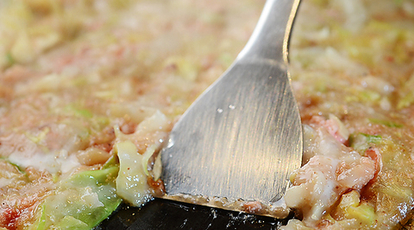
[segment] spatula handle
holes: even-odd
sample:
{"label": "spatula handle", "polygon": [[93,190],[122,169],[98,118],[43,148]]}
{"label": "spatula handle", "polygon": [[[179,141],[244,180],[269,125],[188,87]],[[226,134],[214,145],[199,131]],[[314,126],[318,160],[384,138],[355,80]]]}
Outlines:
{"label": "spatula handle", "polygon": [[288,42],[291,29],[295,16],[300,0],[267,0],[260,18],[256,27],[252,35],[247,44],[238,57],[238,59],[244,59],[248,58],[257,59],[269,59],[281,62],[287,63],[288,51]]}

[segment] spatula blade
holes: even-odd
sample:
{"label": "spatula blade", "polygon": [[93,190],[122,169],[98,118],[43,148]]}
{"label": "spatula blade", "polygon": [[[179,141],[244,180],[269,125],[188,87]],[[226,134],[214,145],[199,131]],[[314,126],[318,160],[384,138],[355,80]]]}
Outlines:
{"label": "spatula blade", "polygon": [[302,146],[300,121],[297,109],[289,83],[286,79],[286,68],[266,63],[240,63],[234,66],[230,71],[205,94],[195,102],[175,126],[170,135],[170,144],[162,151],[163,171],[163,178],[168,195],[185,194],[224,197],[231,199],[255,200],[268,202],[279,200],[287,188],[289,174],[294,170],[300,167]]}

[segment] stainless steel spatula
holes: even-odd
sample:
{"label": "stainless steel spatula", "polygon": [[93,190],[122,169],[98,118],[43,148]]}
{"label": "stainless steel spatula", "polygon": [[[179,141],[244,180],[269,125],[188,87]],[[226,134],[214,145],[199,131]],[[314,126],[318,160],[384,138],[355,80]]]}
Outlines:
{"label": "stainless steel spatula", "polygon": [[[292,23],[300,0],[268,0],[251,38],[234,63],[224,74],[193,103],[173,128],[168,144],[161,152],[163,168],[162,178],[164,182],[167,194],[164,198],[183,200],[186,195],[211,198],[218,197],[230,202],[241,199],[245,201],[259,201],[263,203],[271,203],[280,199],[284,194],[289,184],[288,178],[292,171],[300,167],[302,152],[302,133],[299,112],[292,91],[289,76],[287,72],[287,44]],[[221,202],[221,208],[238,209]]]}

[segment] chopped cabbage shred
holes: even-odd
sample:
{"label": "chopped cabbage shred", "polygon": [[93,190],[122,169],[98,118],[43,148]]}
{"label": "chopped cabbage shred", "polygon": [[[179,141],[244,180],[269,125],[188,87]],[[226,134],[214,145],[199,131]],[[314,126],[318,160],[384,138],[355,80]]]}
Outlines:
{"label": "chopped cabbage shred", "polygon": [[119,159],[119,171],[118,176],[116,179],[116,190],[118,195],[128,202],[136,206],[140,206],[146,202],[147,202],[153,198],[149,192],[149,186],[147,183],[147,170],[142,163],[145,159],[144,155],[139,154],[135,145],[130,141],[123,141],[115,144],[115,150],[117,155]]}
{"label": "chopped cabbage shred", "polygon": [[58,189],[52,195],[47,198],[42,206],[41,213],[41,217],[37,224],[37,230],[50,229],[90,229],[106,218],[117,208],[122,199],[117,195],[114,184],[118,171],[117,165],[100,170],[92,171],[86,171],[76,174],[65,180],[60,181]]}

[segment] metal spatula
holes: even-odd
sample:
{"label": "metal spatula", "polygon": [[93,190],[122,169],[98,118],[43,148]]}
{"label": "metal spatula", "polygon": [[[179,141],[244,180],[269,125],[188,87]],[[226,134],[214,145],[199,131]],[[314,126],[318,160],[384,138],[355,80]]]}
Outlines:
{"label": "metal spatula", "polygon": [[[267,0],[258,24],[246,46],[229,69],[193,103],[173,128],[168,144],[161,152],[163,168],[162,178],[164,182],[167,194],[164,198],[183,200],[186,195],[211,198],[215,197],[230,202],[241,199],[245,201],[259,201],[263,203],[274,203],[283,196],[289,184],[288,178],[292,171],[300,167],[302,151],[302,132],[299,112],[292,91],[289,76],[287,72],[287,44],[292,23],[300,0]],[[238,209],[233,206],[221,202],[221,208]]]}

